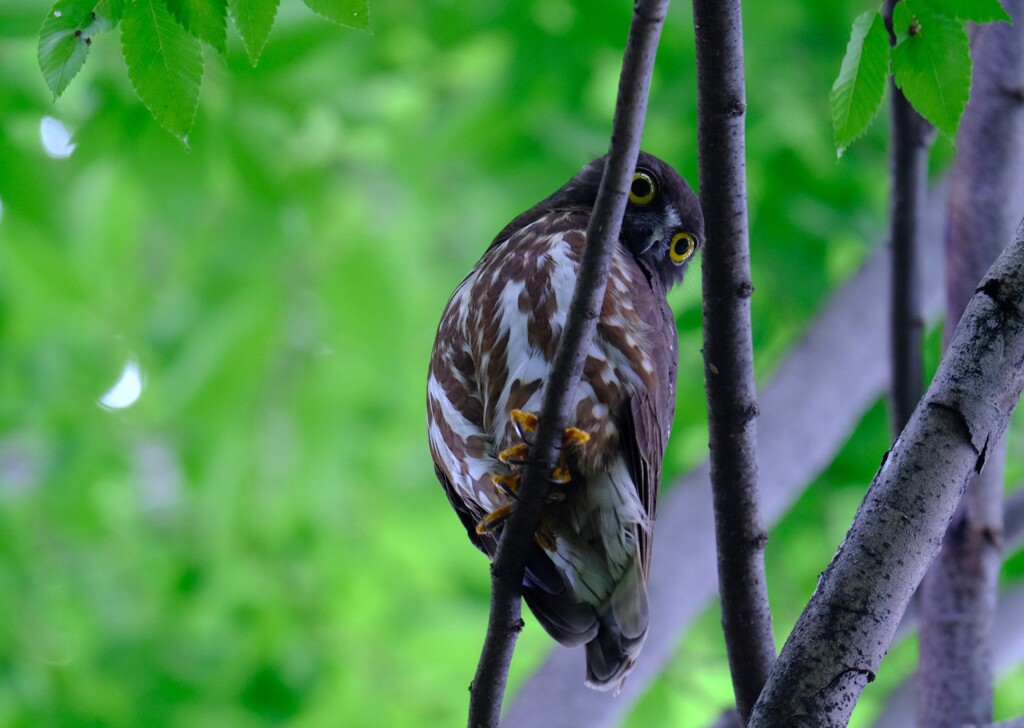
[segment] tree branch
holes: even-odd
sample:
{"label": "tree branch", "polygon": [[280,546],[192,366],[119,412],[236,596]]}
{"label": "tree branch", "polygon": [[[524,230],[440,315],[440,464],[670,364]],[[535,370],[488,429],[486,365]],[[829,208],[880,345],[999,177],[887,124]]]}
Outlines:
{"label": "tree branch", "polygon": [[[927,192],[927,171],[929,151],[935,135],[935,129],[914,110],[894,81],[890,78],[891,118],[890,155],[890,242],[892,258],[890,297],[892,307],[890,328],[893,377],[891,388],[891,419],[894,438],[902,431],[924,391],[922,346],[924,322],[921,312],[919,262],[918,253],[923,226],[924,203]],[[892,26],[892,11],[897,0],[886,0],[883,11],[891,45],[897,41]]]}
{"label": "tree branch", "polygon": [[[943,541],[942,550],[923,581],[920,594],[920,649],[917,709],[919,725],[956,728],[965,723],[989,723],[992,719],[991,626],[996,603],[1002,558],[1004,443],[1002,439],[988,446],[985,471],[975,475]],[[1005,90],[1024,85],[1024,38],[1021,33],[1022,1],[1004,0],[1005,7],[1015,16],[1015,25],[996,23],[973,27],[973,89],[958,132],[957,154],[951,174],[947,245],[947,312],[944,337],[948,342],[979,280],[999,254],[1019,218],[1024,187],[1024,104]]]}
{"label": "tree branch", "polygon": [[518,634],[521,629],[521,590],[528,544],[536,531],[549,485],[547,477],[554,468],[560,436],[569,422],[570,406],[583,369],[587,348],[595,333],[614,247],[617,243],[631,179],[638,157],[655,55],[669,0],[637,0],[629,30],[614,117],[609,156],[587,232],[587,245],[582,258],[578,280],[547,384],[530,462],[525,467],[516,507],[503,530],[492,567],[492,601],[486,636],[476,675],[470,689],[469,727],[498,725],[508,670]]}
{"label": "tree branch", "polygon": [[[879,244],[860,270],[835,293],[773,373],[760,394],[760,468],[763,516],[769,526],[778,520],[804,489],[832,460],[867,408],[885,391],[889,381],[886,295],[890,264],[885,246]],[[607,728],[618,724],[674,655],[678,637],[714,597],[716,584],[713,518],[707,462],[675,481],[660,504],[649,587],[651,621],[643,655],[617,697],[586,689],[577,678],[582,671],[583,650],[557,648],[519,690],[504,720],[507,728],[577,728]],[[923,251],[925,310],[930,320],[938,318],[942,308],[944,189],[930,194]],[[665,559],[665,554],[685,554],[685,558]]]}
{"label": "tree branch", "polygon": [[966,310],[931,386],[880,468],[841,547],[819,580],[818,588],[787,641],[749,723],[753,726],[793,725],[844,726],[864,686],[872,680],[911,597],[941,545],[941,539],[972,474],[982,469],[988,447],[1002,436],[1024,385],[1024,312],[1018,304],[1024,297],[1024,228],[1019,227],[1011,243],[989,271]]}
{"label": "tree branch", "polygon": [[739,0],[693,0],[697,77],[699,184],[708,242],[703,255],[703,322],[706,389],[708,405],[710,455],[723,629],[738,711],[744,724],[764,684],[776,656],[762,553],[767,539],[759,511],[756,416],[759,412],[754,381],[750,310],[751,283],[746,199],[744,125],[745,113],[741,6]]}

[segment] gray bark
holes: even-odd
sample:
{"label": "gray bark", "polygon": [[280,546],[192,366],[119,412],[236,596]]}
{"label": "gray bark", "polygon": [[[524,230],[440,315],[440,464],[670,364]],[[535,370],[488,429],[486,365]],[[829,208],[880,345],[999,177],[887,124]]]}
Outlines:
{"label": "gray bark", "polygon": [[[955,728],[964,723],[989,723],[992,719],[991,624],[995,608],[1002,557],[1004,442],[991,443],[985,470],[973,478],[944,539],[942,550],[923,581],[920,592],[920,649],[917,724],[923,728]],[[949,223],[947,230],[947,311],[945,338],[948,342],[977,284],[1009,239],[1021,213],[1021,192],[1024,188],[1024,109],[1018,92],[1024,82],[1024,41],[1020,0],[1004,0],[1004,4],[1017,22],[988,24],[973,28],[973,89],[958,134],[957,155],[950,177]]]}
{"label": "gray bark", "polygon": [[1001,438],[1024,387],[1024,312],[1018,304],[1024,299],[1024,225],[984,279],[967,308],[930,387],[880,468],[842,545],[819,581],[819,586],[784,647],[750,721],[750,726],[845,726],[861,692],[875,674],[910,599],[940,547],[941,540],[972,474],[982,471],[989,449]]}
{"label": "gray bark", "polygon": [[758,412],[749,303],[754,289],[750,276],[744,140],[745,101],[740,0],[693,0],[696,47],[700,197],[705,220],[707,241],[702,259],[704,353],[710,451],[710,463],[723,631],[737,708],[744,724],[776,658],[764,564],[764,547],[767,540],[759,508],[756,416]]}

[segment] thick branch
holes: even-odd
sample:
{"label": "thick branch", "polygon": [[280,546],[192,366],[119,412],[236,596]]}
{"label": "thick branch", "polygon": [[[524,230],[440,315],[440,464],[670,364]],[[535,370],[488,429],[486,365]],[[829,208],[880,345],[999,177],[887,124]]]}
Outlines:
{"label": "thick branch", "polygon": [[1024,385],[1024,312],[1019,305],[1024,296],[1024,229],[1021,225],[1012,242],[990,270],[968,306],[931,386],[879,470],[842,545],[819,581],[818,588],[787,641],[750,721],[751,726],[845,726],[864,686],[872,680],[911,597],[933,558],[970,477],[982,468],[988,447],[1002,436]]}
{"label": "thick branch", "polygon": [[744,125],[745,111],[741,9],[739,0],[694,0],[693,9],[696,43],[700,195],[708,240],[702,260],[704,301],[703,314],[705,373],[709,423],[710,469],[713,490],[722,621],[736,702],[744,723],[765,682],[776,655],[764,569],[763,549],[767,539],[759,511],[756,416],[759,412],[754,381],[750,310],[751,283],[746,199]]}
{"label": "thick branch", "polygon": [[[894,82],[890,81],[891,112],[890,167],[890,243],[893,262],[890,295],[892,308],[890,328],[893,377],[891,389],[891,418],[894,437],[902,431],[917,404],[924,389],[922,347],[924,321],[921,313],[919,255],[923,216],[927,189],[927,170],[929,151],[935,135],[935,129],[915,111]],[[891,43],[896,43],[892,28],[892,10],[896,0],[887,0],[883,6]]]}
{"label": "thick branch", "polygon": [[669,0],[637,0],[628,35],[615,112],[609,155],[587,234],[587,245],[582,258],[579,277],[545,390],[536,438],[531,449],[531,462],[525,467],[516,508],[502,532],[492,569],[492,605],[481,659],[471,688],[469,726],[497,727],[512,654],[521,624],[521,590],[528,544],[536,531],[549,485],[545,477],[553,470],[561,435],[569,421],[569,410],[583,367],[587,348],[595,333],[613,253],[619,234],[631,179],[638,156],[656,50]]}
{"label": "thick branch", "polygon": [[[988,446],[985,471],[973,477],[938,556],[921,586],[919,687],[917,692],[918,726],[958,728],[963,723],[989,723],[992,719],[991,624],[995,608],[1002,555],[1004,444],[1001,439]],[[988,24],[973,28],[973,90],[958,133],[957,156],[951,174],[947,247],[947,311],[945,338],[949,340],[977,284],[1009,238],[1019,218],[1024,187],[1024,108],[1018,95],[1006,92],[1024,85],[1024,43],[1020,0],[1005,0],[1006,7],[1015,17],[1015,24]]]}
{"label": "thick branch", "polygon": [[[886,296],[889,260],[884,246],[878,246],[866,264],[831,297],[800,340],[793,346],[760,393],[760,466],[764,517],[769,526],[779,519],[812,479],[829,464],[867,408],[882,394],[889,382]],[[674,483],[660,504],[649,585],[651,620],[643,655],[618,696],[589,690],[579,683],[584,651],[557,648],[516,694],[504,721],[507,728],[577,728],[607,728],[618,724],[674,654],[678,637],[713,598],[717,586],[709,468],[706,462]],[[941,246],[945,193],[941,190],[929,199],[924,255],[925,309],[931,321],[938,317],[942,305],[941,280],[943,276]]]}

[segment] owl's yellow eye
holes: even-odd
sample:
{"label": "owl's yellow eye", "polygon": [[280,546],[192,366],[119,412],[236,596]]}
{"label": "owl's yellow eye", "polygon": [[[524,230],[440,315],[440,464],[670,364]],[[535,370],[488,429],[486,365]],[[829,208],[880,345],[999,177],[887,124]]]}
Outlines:
{"label": "owl's yellow eye", "polygon": [[690,233],[677,233],[672,239],[670,249],[670,258],[676,265],[681,264],[690,258],[695,250],[696,244],[695,238]]}
{"label": "owl's yellow eye", "polygon": [[657,192],[656,184],[653,177],[645,171],[637,171],[634,175],[631,185],[628,198],[630,202],[636,205],[643,206],[649,204],[654,198]]}

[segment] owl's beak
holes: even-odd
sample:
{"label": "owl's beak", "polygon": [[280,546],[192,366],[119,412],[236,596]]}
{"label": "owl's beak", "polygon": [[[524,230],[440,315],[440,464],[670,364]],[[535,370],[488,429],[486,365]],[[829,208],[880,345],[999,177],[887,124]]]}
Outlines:
{"label": "owl's beak", "polygon": [[664,236],[664,232],[663,227],[659,226],[649,231],[643,231],[647,234],[641,236],[642,246],[638,253],[638,256],[646,255],[653,247],[661,241]]}

